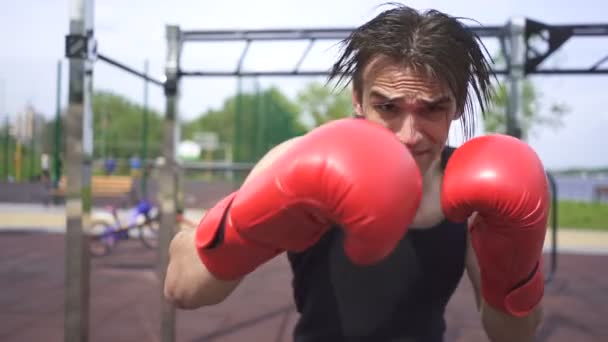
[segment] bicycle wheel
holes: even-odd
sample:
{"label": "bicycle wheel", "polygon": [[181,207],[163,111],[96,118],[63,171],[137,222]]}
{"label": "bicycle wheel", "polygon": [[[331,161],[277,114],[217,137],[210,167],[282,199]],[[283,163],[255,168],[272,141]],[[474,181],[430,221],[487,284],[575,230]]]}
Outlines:
{"label": "bicycle wheel", "polygon": [[139,230],[139,236],[142,243],[145,247],[153,249],[157,248],[159,245],[159,229],[160,225],[158,220],[148,219],[138,226]]}
{"label": "bicycle wheel", "polygon": [[88,236],[89,250],[91,255],[98,257],[109,255],[116,244],[117,240],[114,231],[114,227],[104,221],[93,221],[90,227],[88,232]]}

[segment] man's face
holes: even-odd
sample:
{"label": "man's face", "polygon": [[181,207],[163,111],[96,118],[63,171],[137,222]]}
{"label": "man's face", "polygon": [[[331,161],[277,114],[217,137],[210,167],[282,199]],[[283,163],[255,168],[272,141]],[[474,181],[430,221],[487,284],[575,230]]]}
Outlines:
{"label": "man's face", "polygon": [[410,150],[423,174],[427,171],[431,164],[440,156],[448,137],[451,122],[456,116],[456,103],[453,95],[446,86],[437,80],[416,72],[411,68],[392,62],[389,58],[381,57],[371,61],[363,71],[362,80],[361,99],[353,90],[353,97],[355,112],[369,120],[383,125],[395,133],[401,142]]}

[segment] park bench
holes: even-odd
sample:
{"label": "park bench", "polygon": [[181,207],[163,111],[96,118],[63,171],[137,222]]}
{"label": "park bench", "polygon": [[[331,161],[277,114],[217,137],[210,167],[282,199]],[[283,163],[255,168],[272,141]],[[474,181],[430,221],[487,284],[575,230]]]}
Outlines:
{"label": "park bench", "polygon": [[[133,177],[129,176],[115,176],[95,175],[91,177],[91,195],[94,197],[119,197],[130,193],[132,189]],[[53,196],[63,197],[65,196],[67,183],[65,177],[62,177],[59,182],[57,188],[53,190]]]}

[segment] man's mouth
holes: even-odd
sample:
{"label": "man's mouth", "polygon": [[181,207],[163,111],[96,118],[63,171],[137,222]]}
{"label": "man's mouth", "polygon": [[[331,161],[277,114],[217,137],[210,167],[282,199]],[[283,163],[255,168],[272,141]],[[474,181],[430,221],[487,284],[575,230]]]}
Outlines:
{"label": "man's mouth", "polygon": [[425,155],[431,152],[431,150],[430,149],[427,149],[423,150],[413,150],[409,151],[411,152],[413,156],[417,157]]}

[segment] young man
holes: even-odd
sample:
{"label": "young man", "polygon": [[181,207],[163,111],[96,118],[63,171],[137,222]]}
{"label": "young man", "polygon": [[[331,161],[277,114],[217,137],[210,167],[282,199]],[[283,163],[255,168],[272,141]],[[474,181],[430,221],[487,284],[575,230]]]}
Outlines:
{"label": "young man", "polygon": [[473,138],[456,150],[446,146],[450,124],[460,119],[468,135],[473,131],[475,101],[484,111],[490,92],[490,68],[474,34],[454,18],[436,11],[421,13],[402,5],[386,11],[354,31],[345,42],[345,50],[333,68],[332,77],[351,77],[356,118],[338,120],[320,127],[302,137],[285,142],[269,152],[256,166],[240,189],[211,208],[195,230],[179,232],[172,243],[164,293],[179,307],[191,309],[222,302],[245,276],[272,258],[286,251],[294,273],[294,298],[301,315],[294,332],[294,341],[442,341],[445,330],[444,309],[466,269],[475,290],[483,325],[491,341],[531,341],[540,322],[543,281],[540,263],[549,205],[545,171],[533,150],[514,138],[498,135]]}

